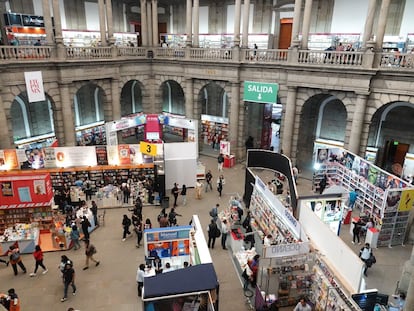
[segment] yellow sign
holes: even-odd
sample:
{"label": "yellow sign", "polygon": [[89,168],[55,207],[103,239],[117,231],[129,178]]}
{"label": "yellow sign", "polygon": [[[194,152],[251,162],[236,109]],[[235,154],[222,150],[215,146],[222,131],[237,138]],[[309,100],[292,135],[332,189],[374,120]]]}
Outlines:
{"label": "yellow sign", "polygon": [[149,154],[147,155],[156,156],[157,154],[157,145],[144,142],[140,142],[140,152],[144,154]]}
{"label": "yellow sign", "polygon": [[412,209],[414,202],[414,190],[410,189],[408,189],[402,191],[402,194],[400,202],[398,209],[398,211],[402,212],[403,211],[409,211]]}

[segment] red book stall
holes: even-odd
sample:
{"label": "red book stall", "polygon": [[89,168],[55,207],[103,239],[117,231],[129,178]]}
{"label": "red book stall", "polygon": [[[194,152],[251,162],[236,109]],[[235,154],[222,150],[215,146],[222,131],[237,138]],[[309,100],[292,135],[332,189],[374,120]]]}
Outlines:
{"label": "red book stall", "polygon": [[36,245],[41,243],[41,233],[49,233],[50,239],[50,229],[53,223],[52,211],[53,199],[53,192],[50,174],[7,174],[0,177],[0,245],[0,253],[5,255],[11,245],[17,245],[20,249],[21,253],[32,253]]}

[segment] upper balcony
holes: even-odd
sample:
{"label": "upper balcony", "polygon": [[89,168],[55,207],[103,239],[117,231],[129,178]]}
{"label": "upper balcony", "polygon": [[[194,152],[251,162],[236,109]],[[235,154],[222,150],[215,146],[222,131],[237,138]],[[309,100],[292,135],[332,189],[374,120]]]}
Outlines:
{"label": "upper balcony", "polygon": [[119,47],[115,46],[107,47],[76,47],[36,46],[0,46],[0,64],[7,65],[16,65],[37,62],[70,62],[74,61],[78,63],[96,61],[117,61],[127,59],[136,59],[180,61],[187,61],[205,63],[249,64],[264,65],[311,66],[333,68],[352,68],[365,70],[374,69],[382,69],[414,72],[414,54],[408,53],[375,53],[369,50],[365,52],[351,51],[324,51],[288,49],[284,50],[278,49],[260,49],[256,50],[235,48],[229,49],[207,48],[185,48]]}

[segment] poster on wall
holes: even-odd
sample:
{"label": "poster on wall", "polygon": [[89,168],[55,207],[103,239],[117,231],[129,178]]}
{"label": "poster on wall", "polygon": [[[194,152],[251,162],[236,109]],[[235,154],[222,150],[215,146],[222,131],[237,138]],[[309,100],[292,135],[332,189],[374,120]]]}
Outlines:
{"label": "poster on wall", "polygon": [[17,189],[19,190],[18,191],[19,199],[21,202],[32,202],[32,200],[30,192],[30,188],[28,187],[21,187]]}
{"label": "poster on wall", "polygon": [[41,148],[34,148],[32,149],[16,149],[17,159],[20,165],[21,170],[22,169],[38,169],[43,168],[45,167],[44,160],[45,155],[44,154],[44,150]]}
{"label": "poster on wall", "polygon": [[35,71],[33,72],[24,72],[25,81],[26,83],[26,87],[29,103],[37,102],[41,101],[45,101],[45,95],[43,85],[42,71]]}
{"label": "poster on wall", "polygon": [[34,193],[37,195],[44,195],[46,194],[46,190],[45,181],[43,180],[35,180],[33,181]]}
{"label": "poster on wall", "polygon": [[220,141],[220,152],[221,154],[230,156],[230,142],[226,141]]}
{"label": "poster on wall", "polygon": [[45,148],[45,159],[44,167],[48,168],[63,167],[86,166],[96,166],[97,164],[96,155],[94,146],[82,146],[80,147],[63,147],[49,148]]}
{"label": "poster on wall", "polygon": [[2,196],[13,196],[13,193],[12,182],[2,182],[1,185]]}
{"label": "poster on wall", "polygon": [[409,211],[412,209],[414,202],[414,189],[410,190],[407,189],[407,190],[402,191],[402,194],[400,202],[398,209],[399,212],[404,212]]}
{"label": "poster on wall", "polygon": [[96,146],[95,148],[97,163],[99,165],[108,165],[107,149],[106,146]]}

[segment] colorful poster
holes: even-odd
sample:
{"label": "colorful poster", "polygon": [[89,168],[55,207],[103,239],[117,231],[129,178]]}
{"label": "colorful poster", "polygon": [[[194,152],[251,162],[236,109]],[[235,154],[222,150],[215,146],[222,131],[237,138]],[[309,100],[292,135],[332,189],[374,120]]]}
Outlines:
{"label": "colorful poster", "polygon": [[328,162],[328,158],[329,150],[326,148],[322,148],[324,149],[318,149],[317,152],[317,157],[316,162],[319,163],[326,163]]}
{"label": "colorful poster", "polygon": [[129,145],[118,145],[118,153],[119,163],[120,165],[131,164],[130,155]]}
{"label": "colorful poster", "polygon": [[95,148],[96,152],[97,164],[100,165],[108,165],[108,161],[107,150],[106,146],[96,146]]}
{"label": "colorful poster", "polygon": [[17,158],[18,161],[21,169],[35,169],[44,168],[44,153],[43,149],[39,148],[35,148],[33,149],[18,149],[16,150]]}
{"label": "colorful poster", "polygon": [[390,191],[387,193],[387,197],[386,202],[385,212],[395,211],[397,208],[401,199],[401,197],[402,191],[398,191]]}
{"label": "colorful poster", "polygon": [[0,184],[1,186],[2,196],[13,196],[13,193],[12,182],[3,182]]}
{"label": "colorful poster", "polygon": [[402,212],[405,211],[409,211],[412,209],[414,202],[414,189],[412,190],[406,190],[402,191],[402,194],[400,202],[398,209],[398,211]]}

